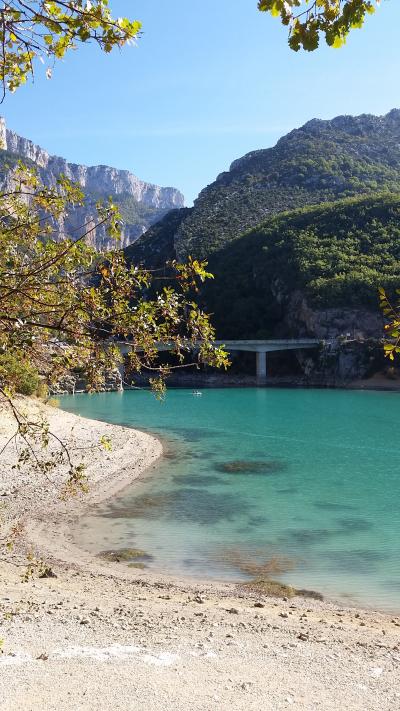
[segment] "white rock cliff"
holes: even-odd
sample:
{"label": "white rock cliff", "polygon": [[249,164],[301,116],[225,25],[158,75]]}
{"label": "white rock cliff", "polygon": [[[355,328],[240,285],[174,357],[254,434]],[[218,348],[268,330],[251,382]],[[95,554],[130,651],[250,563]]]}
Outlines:
{"label": "white rock cliff", "polygon": [[[90,202],[90,196],[111,196],[118,204],[118,197],[123,198],[125,204],[137,214],[137,220],[132,221],[125,215],[121,246],[126,246],[134,241],[152,224],[156,222],[171,209],[183,207],[185,198],[180,191],[172,187],[164,187],[144,182],[128,171],[102,165],[94,166],[86,166],[67,162],[64,158],[51,155],[44,149],[7,128],[5,119],[0,116],[0,145],[3,150],[35,163],[45,184],[54,185],[59,175],[62,174],[81,185],[88,197],[88,205],[83,209],[79,209],[65,223],[58,225],[61,239],[68,232],[68,228],[74,228],[94,218],[93,200]],[[109,246],[106,234],[103,229],[98,229],[90,238],[98,249]],[[0,169],[0,181],[3,185],[9,181],[11,171],[2,165]]]}

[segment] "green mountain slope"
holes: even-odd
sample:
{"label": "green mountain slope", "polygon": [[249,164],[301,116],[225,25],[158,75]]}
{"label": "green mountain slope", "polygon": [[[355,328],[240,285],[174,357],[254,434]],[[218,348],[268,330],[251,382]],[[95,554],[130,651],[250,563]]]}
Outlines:
{"label": "green mountain slope", "polygon": [[[369,335],[379,335],[381,319],[378,308],[377,287],[383,286],[392,291],[400,285],[400,194],[391,195],[385,194],[346,199],[312,208],[304,208],[271,218],[212,255],[209,267],[216,277],[203,291],[202,297],[207,310],[214,314],[213,320],[220,338],[261,338],[273,335],[338,335],[352,323]],[[328,324],[328,332],[323,331]]]}
{"label": "green mountain slope", "polygon": [[174,236],[175,250],[180,258],[187,256],[206,257],[271,215],[284,211],[359,194],[386,190],[396,192],[400,189],[400,110],[394,110],[382,117],[364,115],[356,117],[342,116],[329,121],[313,120],[280,139],[275,147],[250,153],[233,163],[229,171],[220,175],[215,182],[201,192],[192,210],[185,218]]}
{"label": "green mountain slope", "polygon": [[128,261],[139,264],[151,269],[160,269],[164,268],[167,261],[176,257],[174,242],[174,236],[183,221],[191,211],[189,207],[169,211],[164,217],[153,225],[135,242],[124,250],[125,255]]}
{"label": "green mountain slope", "polygon": [[338,117],[330,121],[313,120],[282,138],[275,147],[250,153],[232,164],[231,169],[202,191],[193,208],[175,211],[151,228],[129,251],[130,259],[160,268],[163,260],[173,257],[183,259],[189,255],[207,259],[216,279],[204,288],[202,295],[205,308],[212,314],[220,338],[261,338],[273,335],[314,335],[323,338],[349,332],[379,339],[383,332],[377,297],[377,286],[398,287],[400,283],[400,219],[399,206],[400,184],[400,110],[393,110],[385,116]]}

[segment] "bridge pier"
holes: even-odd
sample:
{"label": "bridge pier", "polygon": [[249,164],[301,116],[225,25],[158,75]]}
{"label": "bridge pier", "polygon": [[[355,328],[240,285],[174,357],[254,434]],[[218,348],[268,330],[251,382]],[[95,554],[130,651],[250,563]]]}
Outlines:
{"label": "bridge pier", "polygon": [[256,351],[256,373],[257,381],[261,383],[265,382],[267,374],[266,361],[266,351]]}
{"label": "bridge pier", "polygon": [[121,391],[124,389],[125,375],[125,356],[130,352],[131,348],[132,347],[126,344],[119,344],[119,345],[120,352],[122,359],[118,367],[121,379],[120,389]]}
{"label": "bridge pier", "polygon": [[121,382],[119,388],[119,390],[123,390],[124,389],[125,373],[125,364],[123,360],[119,365],[118,368],[118,370],[120,374]]}

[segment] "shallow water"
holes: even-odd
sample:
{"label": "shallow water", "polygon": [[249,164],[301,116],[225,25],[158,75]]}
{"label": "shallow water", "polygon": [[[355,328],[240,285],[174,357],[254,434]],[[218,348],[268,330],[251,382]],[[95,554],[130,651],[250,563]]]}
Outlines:
{"label": "shallow water", "polygon": [[109,502],[96,507],[75,532],[78,542],[91,551],[135,547],[153,556],[148,566],[165,572],[219,579],[238,580],[248,578],[255,565],[274,559],[274,578],[353,602],[389,610],[400,610],[400,451],[398,446],[399,394],[358,391],[250,389],[204,389],[202,397],[193,397],[189,390],[169,390],[162,404],[146,391],[62,397],[61,406],[68,411],[109,422],[132,426],[158,433],[169,443],[166,455],[153,472]]}

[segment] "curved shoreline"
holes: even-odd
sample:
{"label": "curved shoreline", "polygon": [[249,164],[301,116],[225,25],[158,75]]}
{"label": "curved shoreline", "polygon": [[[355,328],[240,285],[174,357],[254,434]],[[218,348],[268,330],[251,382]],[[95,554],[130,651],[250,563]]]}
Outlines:
{"label": "curved shoreline", "polygon": [[[16,540],[16,548],[27,550],[34,546],[36,557],[50,557],[60,563],[88,564],[93,557],[72,543],[68,531],[71,521],[79,518],[92,506],[114,496],[152,467],[162,455],[163,449],[161,441],[154,436],[138,430],[89,419],[44,405],[37,401],[23,399],[21,407],[32,415],[44,415],[49,422],[50,428],[70,449],[72,460],[76,466],[83,458],[89,489],[88,493],[77,497],[69,496],[64,501],[60,498],[66,477],[66,467],[61,467],[52,474],[52,484],[43,476],[35,474],[36,481],[29,482],[29,475],[12,469],[16,462],[16,453],[10,446],[4,454],[6,469],[0,484],[11,495],[3,497],[7,505],[6,524],[10,530],[14,526],[22,527],[22,536]],[[14,426],[13,419],[3,410],[0,434],[0,449],[7,440]],[[99,445],[103,436],[111,439],[111,451],[106,450]]]}
{"label": "curved shoreline", "polygon": [[[28,496],[28,500],[23,502],[24,512],[17,504],[10,523],[18,526],[22,523],[22,533],[15,550],[34,554],[35,558],[57,565],[90,568],[95,574],[114,575],[127,579],[141,579],[150,584],[162,583],[196,589],[200,585],[213,589],[219,594],[234,593],[243,586],[243,581],[207,579],[160,570],[138,569],[130,570],[127,565],[106,562],[78,544],[71,531],[79,520],[95,505],[106,501],[118,494],[156,467],[165,450],[165,445],[159,437],[144,431],[85,417],[57,408],[46,406],[37,401],[25,400],[32,412],[40,412],[46,416],[54,433],[70,446],[78,451],[89,447],[89,453],[86,457],[86,473],[88,478],[89,492],[78,497],[71,496],[64,500],[59,499],[64,479],[59,471],[56,487],[50,490],[45,479],[35,484],[32,492],[36,497]],[[385,615],[398,614],[394,611],[377,610],[371,605],[364,605],[350,599],[346,600],[329,595],[323,596],[323,604],[362,610]],[[102,450],[98,445],[103,434],[111,439],[111,451]],[[2,446],[2,433],[0,429],[0,450]],[[303,597],[310,602],[312,595]],[[36,501],[39,495],[40,503]]]}
{"label": "curved shoreline", "polygon": [[[400,699],[399,638],[400,619],[380,612],[353,609],[333,602],[299,598],[275,598],[241,589],[231,583],[222,584],[172,579],[149,571],[143,572],[97,559],[81,550],[72,540],[68,527],[93,504],[111,496],[157,464],[163,445],[151,435],[126,428],[86,419],[56,409],[46,410],[54,430],[78,447],[94,446],[84,455],[90,458],[89,475],[92,485],[90,497],[62,502],[57,499],[64,476],[60,470],[54,474],[54,487],[11,470],[12,457],[9,451],[8,470],[1,477],[2,489],[8,489],[8,525],[23,520],[22,539],[8,561],[0,560],[0,638],[4,638],[4,654],[0,654],[0,707],[12,711],[69,711],[73,708],[92,711],[108,708],[131,708],[135,698],[149,711],[177,711],[232,708],[236,711],[277,711],[294,703],[300,709],[393,711]],[[21,573],[26,567],[26,551],[33,548],[34,552],[52,566],[56,577],[21,580]],[[113,437],[114,451],[105,452],[96,445],[103,434]],[[7,437],[7,425],[2,415],[0,426],[0,441]],[[43,408],[31,403],[28,407]]]}

